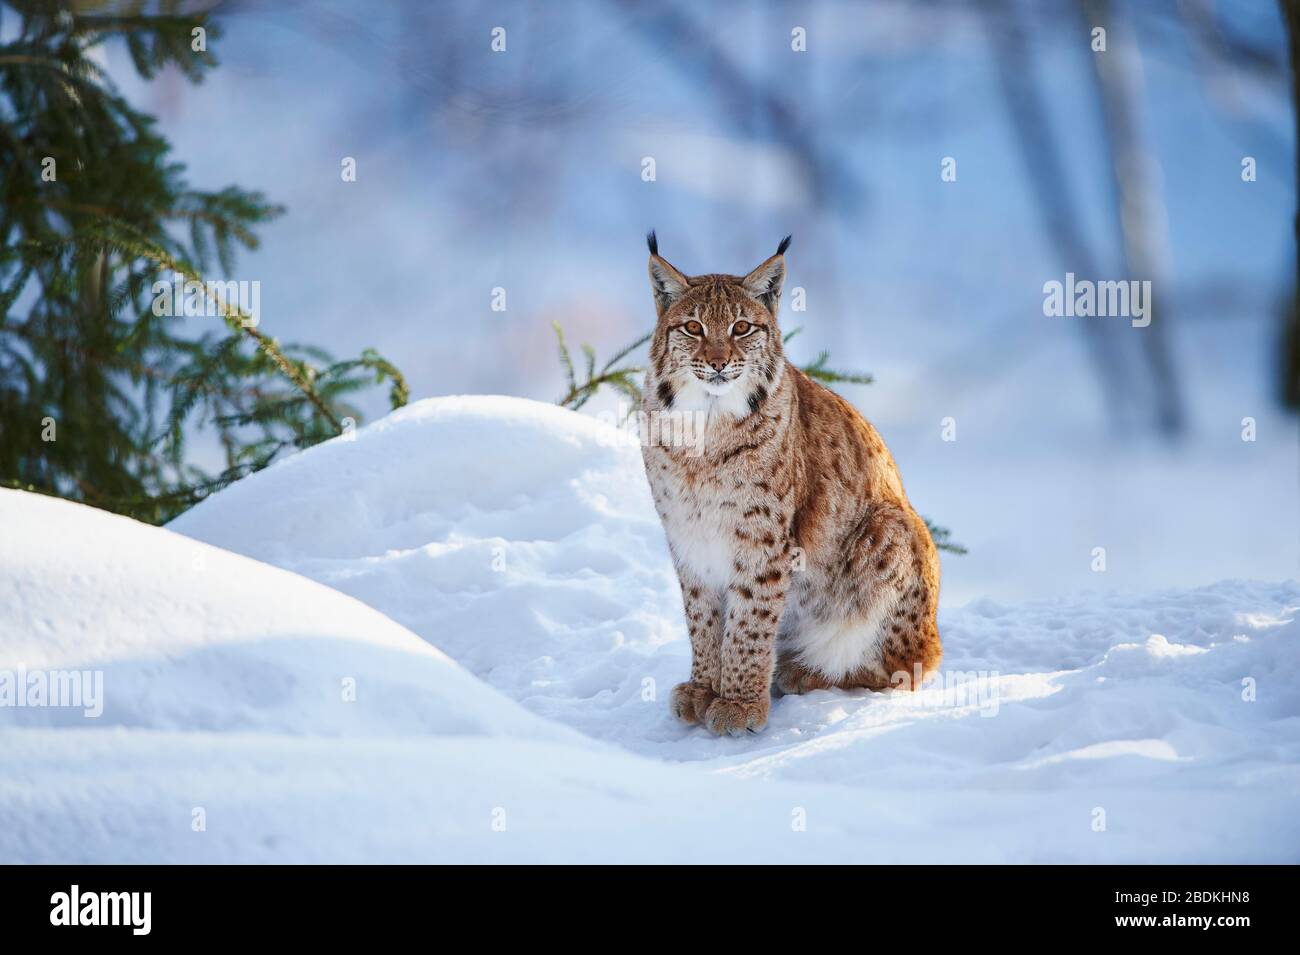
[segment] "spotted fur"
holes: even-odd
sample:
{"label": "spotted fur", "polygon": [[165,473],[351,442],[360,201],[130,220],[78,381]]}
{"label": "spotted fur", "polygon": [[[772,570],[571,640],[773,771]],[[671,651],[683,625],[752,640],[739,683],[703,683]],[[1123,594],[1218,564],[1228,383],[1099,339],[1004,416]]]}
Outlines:
{"label": "spotted fur", "polygon": [[925,524],[908,503],[894,460],[876,430],[845,400],[807,377],[785,359],[777,319],[788,236],[773,255],[746,276],[713,274],[686,276],[661,257],[651,232],[649,272],[658,316],[645,387],[646,413],[703,414],[703,448],[643,443],[644,464],[681,584],[692,649],[691,679],[674,689],[670,706],[677,717],[721,734],[760,730],[767,723],[772,687],[786,694],[826,688],[914,689],[939,664],[941,648],[936,619],[940,572],[937,551]]}

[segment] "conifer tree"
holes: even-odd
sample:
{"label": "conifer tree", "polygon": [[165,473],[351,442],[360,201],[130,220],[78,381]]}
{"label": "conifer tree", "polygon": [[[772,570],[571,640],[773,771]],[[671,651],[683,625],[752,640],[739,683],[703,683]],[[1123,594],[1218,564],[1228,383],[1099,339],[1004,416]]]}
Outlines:
{"label": "conifer tree", "polygon": [[[270,463],[283,453],[340,434],[361,416],[346,400],[359,389],[387,382],[393,408],[407,402],[407,386],[399,371],[373,350],[339,362],[317,347],[280,343],[210,281],[210,269],[231,276],[237,250],[258,248],[257,228],[285,211],[260,193],[229,186],[211,192],[191,187],[152,119],[127,102],[104,71],[96,47],[123,42],[136,72],[147,80],[171,64],[196,83],[216,64],[213,49],[219,30],[205,13],[190,14],[172,2],[138,13],[143,5],[60,0],[5,0],[0,7],[0,84],[0,484],[64,496],[153,522],[163,522],[222,486]],[[179,275],[188,301],[216,317],[201,318],[157,308],[161,289]],[[194,463],[190,441],[204,431],[219,440],[225,467],[204,470]]]}

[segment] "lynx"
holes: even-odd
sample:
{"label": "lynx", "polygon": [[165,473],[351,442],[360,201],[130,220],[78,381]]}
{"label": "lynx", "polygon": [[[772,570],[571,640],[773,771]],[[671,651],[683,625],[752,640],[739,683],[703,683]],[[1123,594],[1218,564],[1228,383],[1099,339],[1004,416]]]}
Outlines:
{"label": "lynx", "polygon": [[789,236],[774,254],[747,275],[685,275],[658,254],[657,238],[650,232],[649,273],[657,314],[645,389],[647,414],[704,414],[703,448],[642,443],[645,468],[679,579],[692,648],[691,679],[673,688],[670,710],[687,723],[702,723],[716,735],[757,732],[767,724],[773,685],[781,695],[831,688],[914,689],[937,667],[942,654],[936,618],[940,570],[936,547],[922,518],[911,508],[891,454],[876,431],[849,403],[786,361],[777,316]]}

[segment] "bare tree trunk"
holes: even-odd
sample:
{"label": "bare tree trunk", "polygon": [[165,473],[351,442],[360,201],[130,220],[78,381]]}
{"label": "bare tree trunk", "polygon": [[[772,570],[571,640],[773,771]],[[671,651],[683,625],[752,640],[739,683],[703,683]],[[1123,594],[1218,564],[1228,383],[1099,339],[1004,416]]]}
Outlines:
{"label": "bare tree trunk", "polygon": [[1298,285],[1300,281],[1300,0],[1279,0],[1287,29],[1289,48],[1293,105],[1293,118],[1296,133],[1295,148],[1295,168],[1297,203],[1294,224],[1296,243],[1297,269],[1289,306],[1283,312],[1283,361],[1281,395],[1285,404],[1294,409],[1300,409],[1300,304],[1297,300]]}
{"label": "bare tree trunk", "polygon": [[1107,49],[1092,56],[1107,136],[1107,144],[1117,192],[1116,215],[1129,279],[1150,280],[1153,300],[1147,302],[1149,325],[1140,330],[1140,343],[1154,393],[1156,425],[1161,432],[1172,437],[1182,431],[1185,423],[1176,372],[1171,354],[1168,311],[1155,309],[1154,300],[1163,298],[1170,271],[1166,217],[1153,160],[1143,143],[1140,110],[1143,92],[1143,73],[1140,50],[1129,26],[1113,17],[1109,0],[1082,0],[1082,8],[1091,26],[1106,29]]}
{"label": "bare tree trunk", "polygon": [[[1004,0],[988,4],[984,21],[995,53],[1001,84],[1021,153],[1023,165],[1039,209],[1044,233],[1055,243],[1062,268],[1094,282],[1099,277],[1097,263],[1078,224],[1084,220],[1073,201],[1065,166],[1053,135],[1051,121],[1041,95],[1032,53],[1017,11]],[[1124,367],[1124,354],[1104,323],[1086,320],[1078,324],[1099,382],[1109,422],[1123,432],[1127,430],[1133,402],[1126,400],[1132,382]]]}

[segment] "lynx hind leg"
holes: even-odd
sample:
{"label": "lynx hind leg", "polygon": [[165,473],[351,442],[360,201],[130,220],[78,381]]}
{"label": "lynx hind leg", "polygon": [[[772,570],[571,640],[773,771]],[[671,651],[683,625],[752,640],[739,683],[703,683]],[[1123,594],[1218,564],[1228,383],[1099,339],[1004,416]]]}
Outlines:
{"label": "lynx hind leg", "polygon": [[861,667],[843,677],[836,685],[844,689],[863,688],[878,691],[893,689],[913,691],[919,689],[926,678],[938,668],[942,655],[941,645],[937,629],[933,623],[923,623],[914,629],[908,629],[912,624],[905,620],[899,625],[900,631],[892,631],[892,623],[882,643],[879,663]]}
{"label": "lynx hind leg", "polygon": [[922,681],[937,668],[942,654],[937,630],[930,626],[929,633],[909,643],[904,640],[883,645],[880,662],[862,666],[838,678],[831,678],[817,670],[808,667],[792,657],[783,657],[778,661],[773,684],[779,695],[799,695],[822,689],[866,689],[877,691],[892,689],[916,690]]}
{"label": "lynx hind leg", "polygon": [[869,676],[864,674],[854,675],[865,681],[886,679],[885,686],[872,685],[868,682],[859,683],[874,689],[894,688],[908,690],[918,690],[927,677],[937,670],[942,657],[942,648],[937,628],[932,621],[924,620],[917,622],[906,618],[898,624],[900,631],[890,631],[882,648],[880,670]]}
{"label": "lynx hind leg", "polygon": [[819,672],[805,666],[792,656],[781,656],[778,661],[773,678],[773,685],[780,695],[798,695],[820,689],[828,689],[837,685]]}
{"label": "lynx hind leg", "polygon": [[881,627],[880,670],[873,676],[886,678],[888,687],[916,690],[927,676],[937,669],[942,657],[942,648],[937,625],[938,586],[939,578],[937,554],[927,528],[916,514],[908,514],[908,546],[899,548],[894,563],[895,572],[892,578],[896,599],[892,612]]}
{"label": "lynx hind leg", "polygon": [[802,664],[792,657],[784,657],[778,662],[773,684],[781,695],[798,695],[821,689],[865,689],[880,691],[892,689],[917,690],[925,678],[936,670],[942,657],[942,651],[937,629],[933,623],[925,623],[912,630],[908,613],[885,625],[879,661],[861,666],[838,678],[831,678]]}
{"label": "lynx hind leg", "polygon": [[869,663],[844,676],[835,685],[846,688],[917,690],[924,678],[938,668],[942,655],[937,619],[939,568],[936,548],[924,523],[913,511],[896,505],[883,505],[875,508],[864,522],[853,563],[858,576],[876,599],[886,599],[890,608],[880,624],[878,655]]}

